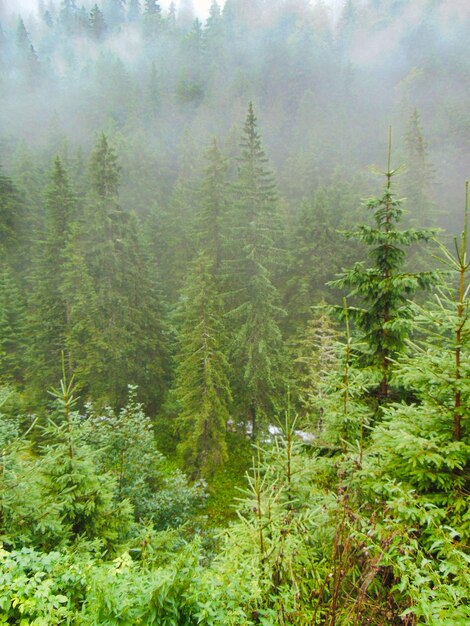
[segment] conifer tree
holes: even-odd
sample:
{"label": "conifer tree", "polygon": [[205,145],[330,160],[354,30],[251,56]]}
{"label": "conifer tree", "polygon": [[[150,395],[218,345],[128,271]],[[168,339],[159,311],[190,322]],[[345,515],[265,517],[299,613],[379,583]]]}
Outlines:
{"label": "conifer tree", "polygon": [[272,281],[274,258],[280,253],[276,248],[278,233],[277,198],[273,177],[266,167],[266,158],[258,131],[252,103],[250,103],[241,141],[238,178],[235,189],[236,197],[236,221],[233,225],[233,240],[237,243],[232,266],[234,270],[233,283],[238,293],[234,294],[234,306],[229,315],[233,323],[232,366],[237,373],[236,390],[242,416],[251,424],[254,439],[274,412],[282,393],[282,382],[280,376],[280,366],[283,350],[279,320],[285,314],[278,304],[278,295]]}
{"label": "conifer tree", "polygon": [[161,399],[166,385],[167,351],[161,304],[157,288],[150,278],[148,260],[142,246],[137,219],[133,214],[125,213],[120,206],[118,195],[119,171],[116,154],[102,134],[90,158],[90,190],[86,204],[84,218],[74,235],[69,254],[67,289],[76,313],[71,330],[77,370],[77,379],[93,397],[120,405],[126,400],[128,384],[136,384],[146,391],[145,403],[153,407]]}
{"label": "conifer tree", "polygon": [[26,312],[25,299],[20,286],[20,270],[23,264],[24,244],[22,219],[25,218],[20,196],[17,189],[10,178],[0,174],[0,375],[3,380],[14,380],[19,381],[23,380],[24,356],[27,338],[26,325]]}
{"label": "conifer tree", "polygon": [[325,301],[321,301],[317,308],[312,309],[312,315],[303,334],[294,347],[297,385],[301,404],[301,414],[307,417],[308,421],[320,427],[324,409],[324,383],[326,374],[338,366],[338,359],[335,346],[339,333],[332,318],[328,312]]}
{"label": "conifer tree", "polygon": [[[432,538],[437,528],[444,528],[452,534],[451,550],[455,550],[456,543],[467,546],[470,536],[470,525],[468,515],[468,492],[470,481],[470,431],[468,420],[470,413],[470,307],[468,273],[470,268],[468,252],[469,215],[467,182],[467,196],[463,230],[460,238],[456,238],[454,253],[439,242],[441,266],[446,270],[428,303],[411,305],[414,323],[419,331],[418,337],[411,345],[410,354],[402,356],[396,365],[395,378],[414,398],[413,404],[397,403],[386,408],[383,423],[374,431],[371,468],[379,482],[393,484],[392,490],[399,484],[401,492],[409,499],[412,493],[413,507],[422,506],[430,514],[421,518],[418,538],[434,554],[435,544]],[[396,514],[409,522],[409,507],[403,507],[403,500],[397,492]]]}
{"label": "conifer tree", "polygon": [[105,18],[106,22],[113,28],[118,27],[124,20],[124,10],[125,0],[106,0],[103,6],[103,11]]}
{"label": "conifer tree", "polygon": [[229,367],[226,355],[227,341],[223,315],[224,311],[222,294],[221,265],[223,261],[228,203],[228,191],[225,179],[227,166],[214,139],[206,154],[207,163],[199,195],[199,207],[194,226],[195,235],[200,253],[192,265],[187,279],[180,309],[181,330],[179,340],[180,351],[176,376],[176,397],[180,400],[181,412],[179,420],[185,441],[181,446],[188,468],[197,474],[210,475],[217,465],[223,463],[227,455],[225,439],[226,424],[229,416],[228,407],[231,397],[229,381]]}
{"label": "conifer tree", "polygon": [[223,311],[219,287],[214,274],[214,260],[210,257],[201,253],[193,263],[187,278],[180,309],[180,327],[178,340],[179,348],[175,387],[175,396],[179,402],[180,410],[178,421],[183,441],[180,446],[187,469],[195,475],[210,476],[216,467],[226,461],[227,453],[225,435],[231,397],[228,375],[229,365],[224,352],[226,341],[222,319]]}
{"label": "conifer tree", "polygon": [[36,83],[39,76],[40,68],[39,60],[35,49],[30,40],[29,35],[22,20],[20,18],[17,30],[17,38],[16,38],[19,66],[23,73],[27,85],[30,86]]}
{"label": "conifer tree", "polygon": [[106,23],[103,14],[96,3],[92,8],[90,13],[89,22],[89,26],[91,37],[97,41],[100,41],[103,37],[106,31]]}
{"label": "conifer tree", "polygon": [[19,382],[23,380],[25,351],[27,341],[26,320],[26,309],[23,295],[19,289],[14,275],[4,258],[0,258],[0,378],[4,381],[14,381]]}
{"label": "conifer tree", "polygon": [[411,229],[399,230],[397,226],[402,216],[401,200],[397,198],[392,189],[392,179],[400,170],[391,168],[391,131],[390,131],[389,154],[385,188],[382,196],[369,199],[366,206],[374,213],[375,226],[362,225],[357,231],[349,232],[347,236],[356,239],[369,247],[368,255],[374,263],[371,267],[365,267],[363,263],[356,263],[353,268],[343,272],[338,279],[329,283],[337,287],[350,290],[350,296],[356,298],[357,306],[350,308],[350,315],[355,322],[364,344],[362,359],[362,366],[372,367],[378,375],[379,383],[377,390],[379,402],[387,400],[391,395],[390,378],[394,360],[404,352],[412,321],[409,299],[418,291],[429,287],[437,279],[434,272],[413,273],[406,270],[406,248],[417,243],[430,241],[433,231]]}
{"label": "conifer tree", "polygon": [[0,173],[0,258],[13,253],[18,244],[19,233],[21,228],[21,223],[24,217],[24,213],[18,189],[10,178]]}
{"label": "conifer tree", "polygon": [[44,233],[39,245],[37,256],[30,313],[31,323],[31,340],[29,348],[29,376],[39,393],[43,392],[60,377],[60,366],[61,354],[65,352],[68,372],[73,372],[73,358],[66,341],[70,331],[70,310],[63,291],[68,247],[71,233],[72,223],[75,217],[76,199],[71,188],[68,176],[60,158],[56,156],[51,173],[50,182],[45,191],[45,206]]}
{"label": "conifer tree", "polygon": [[224,255],[224,248],[226,248],[227,227],[229,204],[229,196],[228,187],[226,182],[227,164],[219,149],[215,139],[206,153],[207,165],[205,169],[205,174],[202,184],[200,200],[201,206],[196,219],[196,230],[200,248],[212,262],[215,273],[219,272]]}

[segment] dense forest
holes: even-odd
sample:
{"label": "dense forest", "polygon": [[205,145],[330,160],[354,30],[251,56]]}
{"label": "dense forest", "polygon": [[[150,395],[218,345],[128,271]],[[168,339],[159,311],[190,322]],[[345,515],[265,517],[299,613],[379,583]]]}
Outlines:
{"label": "dense forest", "polygon": [[465,626],[470,623],[470,400],[469,211],[470,97],[470,6],[457,0],[227,0],[202,16],[189,0],[162,6],[156,0],[40,1],[22,16],[8,0],[0,6],[0,623],[24,626],[85,625],[382,626],[399,625]]}

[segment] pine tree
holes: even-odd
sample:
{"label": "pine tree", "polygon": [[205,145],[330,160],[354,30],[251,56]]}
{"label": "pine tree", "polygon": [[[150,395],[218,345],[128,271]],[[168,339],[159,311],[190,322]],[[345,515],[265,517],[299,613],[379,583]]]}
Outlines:
{"label": "pine tree", "polygon": [[215,139],[206,153],[207,164],[201,190],[201,206],[195,224],[199,246],[212,262],[215,272],[219,272],[223,258],[226,246],[228,213],[229,209],[229,194],[226,180],[227,164],[219,149]]}
{"label": "pine tree", "polygon": [[86,204],[84,218],[75,233],[68,252],[69,256],[66,292],[72,304],[71,343],[78,380],[95,399],[107,400],[113,405],[122,405],[127,398],[127,384],[138,384],[145,392],[145,400],[148,406],[155,408],[155,403],[161,400],[166,386],[167,368],[167,341],[158,289],[150,277],[148,260],[142,247],[137,218],[120,207],[118,194],[119,172],[116,154],[102,134],[90,158],[90,190]]}
{"label": "pine tree", "polygon": [[238,293],[234,293],[234,305],[230,315],[233,325],[232,366],[238,377],[235,388],[242,415],[251,425],[253,438],[257,437],[267,420],[272,417],[282,393],[282,384],[280,368],[283,350],[279,321],[284,314],[278,303],[278,295],[271,279],[275,256],[279,254],[275,242],[278,232],[277,197],[272,176],[265,166],[267,161],[257,128],[253,107],[250,103],[241,141],[238,178],[235,189],[237,198],[236,221],[233,226],[233,241],[237,243],[232,266],[234,271],[233,284]]}
{"label": "pine tree", "polygon": [[470,306],[468,282],[469,261],[468,256],[468,184],[463,232],[460,238],[455,238],[455,253],[439,243],[442,265],[445,271],[430,300],[422,305],[412,304],[412,315],[419,334],[411,346],[410,354],[402,356],[396,365],[395,378],[414,398],[413,404],[397,403],[386,408],[383,422],[374,432],[370,468],[376,475],[376,480],[395,492],[398,483],[403,496],[396,494],[395,512],[409,524],[409,507],[403,507],[403,497],[411,500],[415,511],[419,506],[427,512],[419,520],[416,535],[421,543],[434,555],[437,529],[446,529],[452,537],[450,549],[455,550],[456,543],[467,545],[470,538],[470,525],[468,515],[468,493],[470,481],[470,429],[468,423],[470,412]]}
{"label": "pine tree", "polygon": [[145,37],[150,41],[154,39],[160,30],[162,22],[160,5],[154,0],[145,0],[145,6],[143,16],[143,32]]}
{"label": "pine tree", "polygon": [[103,37],[106,31],[106,24],[103,13],[102,13],[97,4],[95,4],[92,8],[90,12],[89,21],[89,28],[91,37],[97,41],[100,41]]}
{"label": "pine tree", "polygon": [[23,295],[19,289],[14,275],[4,258],[0,260],[0,379],[4,381],[14,381],[19,382],[23,381],[25,350],[27,341],[26,320],[26,308]]}
{"label": "pine tree", "polygon": [[324,411],[325,377],[328,372],[338,367],[338,359],[335,345],[338,339],[339,333],[333,320],[328,312],[325,301],[321,301],[318,307],[312,308],[312,315],[303,334],[294,347],[296,374],[296,379],[301,408],[301,414],[305,416],[308,422],[316,424],[319,429]]}
{"label": "pine tree", "polygon": [[72,223],[75,217],[76,199],[72,191],[67,172],[58,156],[54,162],[50,177],[50,182],[45,191],[45,208],[44,233],[39,247],[33,281],[33,291],[30,310],[31,326],[31,339],[29,347],[29,376],[39,394],[44,392],[60,375],[61,354],[65,352],[68,371],[73,372],[73,358],[66,341],[70,331],[70,313],[69,306],[63,292],[68,247],[71,235]]}
{"label": "pine tree", "polygon": [[373,262],[372,267],[365,267],[363,263],[356,263],[353,268],[342,273],[337,280],[330,282],[333,286],[350,290],[350,296],[357,299],[357,306],[350,309],[350,314],[357,327],[364,345],[362,364],[376,370],[380,383],[377,390],[379,402],[385,401],[391,396],[390,379],[394,360],[404,352],[411,327],[412,318],[409,300],[417,291],[428,288],[436,279],[436,274],[423,272],[413,273],[406,270],[406,248],[417,243],[429,241],[434,233],[429,230],[399,230],[397,226],[402,214],[401,201],[395,195],[392,189],[392,179],[400,169],[391,170],[391,132],[390,132],[389,155],[385,189],[381,197],[369,199],[366,207],[374,212],[375,227],[364,225],[354,232],[349,232],[347,236],[356,239],[369,247],[369,256]]}
{"label": "pine tree", "polygon": [[24,372],[24,355],[27,337],[26,326],[26,305],[24,296],[20,287],[20,270],[23,264],[24,244],[22,219],[24,219],[24,212],[20,196],[17,189],[10,178],[0,175],[0,377],[4,380],[22,381]]}
{"label": "pine tree", "polygon": [[0,258],[13,253],[18,244],[18,236],[20,229],[20,225],[24,217],[24,214],[19,192],[12,180],[8,177],[0,174]]}
{"label": "pine tree", "polygon": [[193,263],[187,278],[179,314],[180,319],[178,364],[176,371],[175,394],[180,406],[178,421],[183,442],[180,446],[187,469],[195,475],[210,476],[216,467],[224,462],[228,456],[225,436],[231,398],[228,374],[229,366],[224,351],[226,341],[222,319],[223,311],[220,294],[220,289],[214,276],[214,266],[213,259],[201,253]]}
{"label": "pine tree", "polygon": [[30,40],[29,35],[21,18],[18,24],[16,41],[17,47],[19,65],[24,76],[27,85],[30,86],[36,84],[38,80],[40,71],[40,63],[35,49]]}

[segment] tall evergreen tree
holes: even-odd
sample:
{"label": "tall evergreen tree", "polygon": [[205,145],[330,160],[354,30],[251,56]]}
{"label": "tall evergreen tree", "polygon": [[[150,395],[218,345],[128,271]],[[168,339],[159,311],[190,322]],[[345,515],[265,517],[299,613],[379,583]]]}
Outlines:
{"label": "tall evergreen tree", "polygon": [[102,134],[90,158],[90,187],[83,220],[73,239],[68,266],[67,289],[72,300],[75,313],[71,329],[71,336],[78,379],[93,397],[109,401],[113,405],[122,405],[127,395],[127,386],[131,383],[142,387],[147,405],[154,408],[161,399],[166,386],[167,364],[167,343],[162,317],[162,310],[157,288],[150,276],[147,257],[142,247],[137,219],[133,214],[125,213],[120,206],[118,195],[119,171],[116,154]]}
{"label": "tall evergreen tree", "polygon": [[180,413],[178,418],[182,440],[181,448],[187,469],[195,475],[210,476],[216,467],[227,459],[227,448],[225,438],[231,395],[228,373],[229,365],[224,352],[227,344],[224,334],[222,319],[223,311],[219,287],[214,276],[214,259],[201,253],[193,263],[184,289],[180,314],[179,346],[178,363],[176,371],[175,394],[180,406]]}
{"label": "tall evergreen tree", "polygon": [[102,13],[97,4],[95,4],[92,8],[90,12],[89,21],[89,26],[91,37],[97,41],[100,41],[103,37],[106,31],[106,24],[103,13]]}
{"label": "tall evergreen tree", "polygon": [[125,8],[125,0],[106,0],[103,5],[103,11],[105,18],[106,22],[113,28],[119,27],[120,23],[121,25],[124,20]]}
{"label": "tall evergreen tree", "polygon": [[200,201],[201,205],[196,221],[196,230],[200,247],[211,260],[215,271],[219,271],[223,258],[226,245],[228,213],[229,207],[229,192],[226,180],[227,164],[219,149],[215,139],[206,153],[207,165],[205,169],[205,174],[202,184]]}
{"label": "tall evergreen tree", "polygon": [[70,330],[70,309],[63,292],[67,254],[73,220],[75,216],[76,201],[70,185],[67,173],[59,157],[54,161],[49,184],[45,191],[45,208],[44,233],[37,254],[37,267],[35,268],[30,311],[31,325],[31,340],[29,348],[29,377],[35,387],[37,393],[41,394],[61,377],[61,353],[66,352],[66,360],[68,371],[73,371],[73,359],[67,343]]}
{"label": "tall evergreen tree", "polygon": [[406,248],[417,243],[430,241],[433,231],[411,229],[399,230],[397,226],[402,216],[401,202],[392,191],[392,180],[399,170],[391,168],[391,131],[390,134],[388,166],[386,173],[386,185],[382,196],[368,200],[367,207],[374,212],[375,226],[362,225],[357,231],[349,232],[347,236],[356,239],[369,247],[369,256],[373,262],[372,267],[365,267],[363,263],[356,263],[353,268],[345,271],[331,285],[350,290],[349,296],[356,298],[357,306],[351,309],[350,313],[357,326],[364,343],[362,365],[371,367],[378,373],[379,383],[377,390],[379,402],[387,400],[391,396],[390,379],[394,360],[404,352],[412,321],[409,299],[418,291],[429,287],[436,279],[435,273],[423,272],[413,273],[406,270]]}
{"label": "tall evergreen tree", "polygon": [[262,145],[252,104],[250,103],[241,141],[241,155],[239,162],[238,180],[235,187],[236,201],[236,220],[233,226],[233,240],[237,243],[232,266],[237,274],[233,278],[233,283],[238,293],[234,293],[234,306],[230,314],[233,324],[232,366],[238,375],[235,388],[241,412],[251,425],[254,439],[274,412],[282,393],[282,382],[280,370],[283,350],[279,320],[285,314],[278,304],[278,293],[271,280],[275,256],[279,254],[275,244],[278,233],[277,196],[272,175],[266,167],[267,160]]}
{"label": "tall evergreen tree", "polygon": [[35,49],[30,40],[29,35],[21,18],[18,24],[16,40],[19,66],[23,73],[25,81],[28,86],[34,85],[38,80],[40,68],[39,60]]}
{"label": "tall evergreen tree", "polygon": [[0,261],[0,378],[3,382],[8,381],[22,382],[24,374],[24,368],[25,350],[28,336],[26,328],[26,314],[24,297],[18,287],[16,278],[3,257]]}

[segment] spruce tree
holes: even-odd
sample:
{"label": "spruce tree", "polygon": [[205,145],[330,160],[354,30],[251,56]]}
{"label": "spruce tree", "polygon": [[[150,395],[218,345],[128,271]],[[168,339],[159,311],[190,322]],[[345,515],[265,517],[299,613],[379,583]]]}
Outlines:
{"label": "spruce tree", "polygon": [[97,4],[95,4],[92,8],[90,12],[89,21],[89,28],[91,37],[97,41],[100,41],[103,37],[106,31],[106,24],[103,13],[102,13]]}
{"label": "spruce tree", "polygon": [[399,230],[398,225],[402,215],[401,200],[397,198],[392,188],[392,180],[400,169],[391,169],[391,130],[390,133],[388,166],[386,173],[386,184],[382,197],[374,197],[367,201],[367,208],[373,211],[375,226],[362,225],[357,231],[347,233],[348,237],[356,239],[369,247],[368,255],[374,264],[366,268],[363,262],[357,263],[350,269],[343,272],[337,280],[330,282],[333,286],[349,290],[349,296],[354,298],[357,304],[350,309],[350,314],[360,334],[364,347],[362,354],[362,366],[371,367],[378,377],[377,396],[380,404],[391,397],[390,380],[394,360],[405,351],[406,342],[411,330],[412,318],[409,300],[418,291],[428,288],[437,279],[434,272],[409,272],[406,267],[406,249],[414,244],[429,241],[433,235],[433,231],[410,229]]}
{"label": "spruce tree", "polygon": [[180,320],[179,353],[176,380],[176,396],[179,400],[181,408],[179,421],[185,442],[180,445],[188,468],[196,474],[210,475],[218,464],[222,463],[227,455],[225,439],[226,424],[229,416],[228,407],[231,397],[229,382],[229,367],[226,355],[227,347],[222,290],[221,266],[224,258],[228,208],[228,187],[226,181],[227,166],[214,139],[206,154],[207,163],[199,192],[199,205],[194,225],[194,234],[200,253],[192,265],[186,281],[180,308]]}
{"label": "spruce tree", "polygon": [[71,328],[71,339],[77,371],[77,379],[93,397],[121,406],[126,399],[128,384],[137,384],[146,392],[145,402],[155,409],[155,403],[161,400],[166,386],[167,366],[166,332],[162,318],[163,314],[157,287],[150,276],[148,258],[142,246],[138,222],[135,215],[124,212],[120,206],[118,197],[119,171],[116,153],[102,134],[90,158],[90,187],[83,219],[76,230],[70,247],[66,290],[72,302],[75,313]]}
{"label": "spruce tree", "polygon": [[279,234],[277,195],[272,175],[266,167],[267,160],[262,145],[252,104],[250,103],[241,141],[238,177],[235,188],[236,200],[236,213],[232,230],[234,252],[232,281],[233,287],[232,309],[229,315],[233,325],[232,356],[232,366],[238,377],[236,381],[236,397],[242,417],[251,424],[253,438],[257,437],[269,419],[273,418],[283,390],[280,368],[283,357],[283,347],[279,322],[284,314],[278,303],[279,297],[272,280],[275,257],[280,255],[275,242]]}
{"label": "spruce tree", "polygon": [[71,236],[72,222],[75,218],[76,200],[69,181],[68,175],[59,156],[54,161],[49,183],[45,191],[45,199],[44,234],[39,242],[33,281],[33,293],[31,298],[30,317],[31,340],[29,344],[29,378],[35,387],[37,393],[41,394],[60,377],[60,368],[61,354],[65,352],[68,371],[73,372],[73,358],[66,341],[70,331],[70,308],[63,291],[67,258],[67,251]]}
{"label": "spruce tree", "polygon": [[215,139],[205,154],[207,165],[205,169],[205,175],[202,182],[200,198],[200,209],[196,218],[195,228],[199,246],[211,260],[215,271],[219,272],[223,258],[226,253],[227,239],[227,227],[229,208],[229,192],[226,180],[227,164],[219,149]]}
{"label": "spruce tree", "polygon": [[22,382],[24,375],[24,368],[25,350],[28,337],[26,323],[26,309],[24,297],[19,288],[13,272],[4,259],[0,259],[0,380]]}
{"label": "spruce tree", "polygon": [[[426,514],[415,518],[418,523],[416,536],[435,558],[436,536],[444,531],[451,536],[450,548],[453,552],[458,544],[467,545],[470,538],[470,521],[468,515],[468,494],[470,483],[470,431],[468,420],[470,413],[470,308],[468,273],[470,267],[468,253],[468,182],[464,227],[460,238],[456,238],[454,252],[439,242],[440,259],[445,270],[428,303],[412,305],[412,315],[419,334],[410,347],[410,354],[401,357],[395,367],[395,377],[414,399],[412,404],[396,403],[386,408],[383,423],[375,430],[369,470],[375,473],[375,490],[380,483],[397,498],[394,507],[397,515],[409,523],[410,507],[415,511],[419,506]],[[404,508],[403,498],[413,502]]]}
{"label": "spruce tree", "polygon": [[211,257],[200,254],[193,263],[187,277],[179,313],[180,323],[178,338],[179,347],[176,372],[175,393],[180,409],[178,420],[182,441],[180,446],[187,469],[195,476],[210,476],[216,467],[227,459],[227,449],[225,437],[231,395],[228,373],[229,365],[224,352],[227,344],[222,318],[223,312],[219,286],[214,275],[214,263]]}
{"label": "spruce tree", "polygon": [[24,374],[24,361],[27,336],[26,327],[26,303],[22,288],[21,271],[25,252],[23,248],[25,243],[23,229],[24,212],[20,194],[10,178],[0,174],[0,377],[4,380],[22,381]]}

